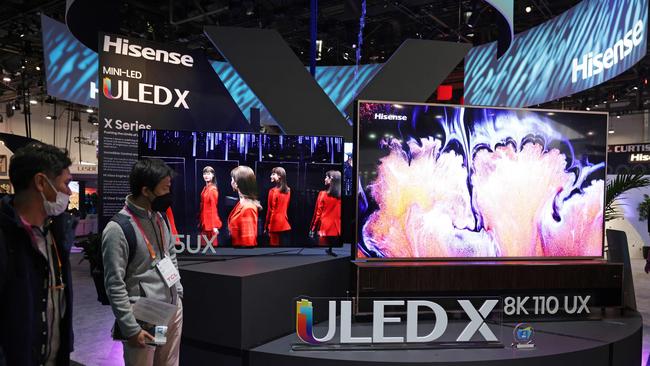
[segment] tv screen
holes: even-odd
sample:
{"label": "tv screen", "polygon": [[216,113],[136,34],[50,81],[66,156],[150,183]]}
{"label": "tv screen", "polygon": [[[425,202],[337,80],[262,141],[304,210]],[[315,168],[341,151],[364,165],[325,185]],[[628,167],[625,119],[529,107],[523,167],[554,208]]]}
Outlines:
{"label": "tv screen", "polygon": [[274,135],[246,133],[141,130],[139,140],[139,157],[160,158],[176,172],[172,181],[173,205],[170,213],[180,238],[190,249],[201,246],[238,247],[282,247],[341,246],[341,176],[343,168],[344,148],[342,137]]}
{"label": "tv screen", "polygon": [[425,104],[404,104],[358,101],[356,106],[357,178],[357,257],[390,259],[419,258],[461,259],[470,258],[552,258],[601,257],[603,251],[606,142],[608,117],[606,113],[583,113],[540,110],[484,108]]}

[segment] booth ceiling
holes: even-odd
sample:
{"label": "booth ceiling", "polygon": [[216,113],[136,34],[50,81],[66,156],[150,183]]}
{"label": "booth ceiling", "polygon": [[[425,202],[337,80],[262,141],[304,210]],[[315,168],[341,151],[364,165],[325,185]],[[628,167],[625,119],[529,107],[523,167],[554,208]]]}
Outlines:
{"label": "booth ceiling", "polygon": [[[127,36],[140,37],[159,42],[179,44],[191,49],[204,49],[210,58],[223,60],[203,33],[204,25],[268,28],[277,30],[305,65],[309,65],[309,0],[198,0],[190,1],[180,0],[158,1],[135,0],[122,2],[120,10],[120,31]],[[495,25],[498,12],[484,1],[459,0],[368,0],[360,63],[382,63],[408,38],[461,42],[477,45],[497,40],[498,31]],[[16,73],[24,73],[28,87],[39,89],[43,84],[43,62],[39,13],[43,13],[64,22],[66,2],[62,0],[47,1],[25,0],[5,0],[0,3],[0,69],[11,76],[12,82],[0,81],[0,102],[11,100],[22,85],[22,77]],[[323,41],[318,65],[351,65],[355,63],[355,50],[358,37],[361,0],[319,0],[318,5],[318,38]],[[647,58],[637,66],[613,80],[601,85],[597,89],[558,102],[550,107],[578,107],[590,98],[600,99],[614,94],[617,100],[628,98],[638,106],[638,96],[632,93],[634,84],[648,75],[650,63]],[[515,33],[527,30],[565,11],[580,1],[574,0],[528,0],[515,2],[514,17]],[[446,82],[462,86],[463,69],[460,64]],[[641,104],[648,98],[641,96]]]}

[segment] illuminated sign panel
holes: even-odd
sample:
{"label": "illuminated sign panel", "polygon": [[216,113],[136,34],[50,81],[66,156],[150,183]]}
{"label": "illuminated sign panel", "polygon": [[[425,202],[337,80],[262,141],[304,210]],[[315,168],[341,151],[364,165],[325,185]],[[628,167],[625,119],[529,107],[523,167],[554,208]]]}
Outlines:
{"label": "illuminated sign panel", "polygon": [[576,93],[602,83],[620,74],[634,65],[646,55],[647,41],[648,0],[585,0],[564,13],[534,28],[516,35],[511,47],[500,59],[496,60],[497,46],[496,42],[473,48],[467,55],[465,67],[465,103],[473,105],[523,107],[542,103]]}

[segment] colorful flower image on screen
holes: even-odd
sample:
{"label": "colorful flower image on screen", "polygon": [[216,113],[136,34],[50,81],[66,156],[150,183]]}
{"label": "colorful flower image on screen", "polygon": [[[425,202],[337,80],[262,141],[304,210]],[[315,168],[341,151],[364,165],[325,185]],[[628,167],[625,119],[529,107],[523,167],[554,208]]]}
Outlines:
{"label": "colorful flower image on screen", "polygon": [[598,257],[602,255],[604,220],[603,216],[607,114],[494,109],[431,105],[386,104],[360,102],[358,107],[359,179],[357,253],[359,257],[392,258],[529,258],[552,257]]}

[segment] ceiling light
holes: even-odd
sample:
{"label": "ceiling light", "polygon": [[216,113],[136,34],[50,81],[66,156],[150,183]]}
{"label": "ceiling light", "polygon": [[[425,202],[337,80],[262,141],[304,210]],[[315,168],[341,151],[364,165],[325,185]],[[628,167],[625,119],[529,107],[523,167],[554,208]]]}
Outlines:
{"label": "ceiling light", "polygon": [[352,44],[352,48],[355,49],[356,49],[356,44]]}
{"label": "ceiling light", "polygon": [[590,107],[586,107],[586,110],[589,111],[592,109]]}
{"label": "ceiling light", "polygon": [[587,134],[589,136],[593,136],[595,134],[594,131],[588,131]]}
{"label": "ceiling light", "polygon": [[3,76],[3,81],[6,82],[11,82],[11,78],[6,76],[4,78]]}
{"label": "ceiling light", "polygon": [[53,119],[52,115],[47,114],[45,118],[49,120]]}
{"label": "ceiling light", "polygon": [[530,6],[526,6],[525,8],[525,12],[528,13],[530,13],[532,11],[532,7]]}
{"label": "ceiling light", "polygon": [[556,114],[553,112],[548,112],[547,115],[552,116]]}
{"label": "ceiling light", "polygon": [[36,70],[39,71],[41,70],[40,66],[36,66]]}
{"label": "ceiling light", "polygon": [[38,103],[38,101],[34,99],[32,99],[28,102],[33,105],[39,104]]}
{"label": "ceiling light", "polygon": [[20,34],[20,38],[22,38],[26,35],[23,33],[22,33]]}
{"label": "ceiling light", "polygon": [[403,107],[402,105],[398,104],[393,104],[393,108],[394,107],[398,109],[402,109]]}
{"label": "ceiling light", "polygon": [[93,113],[95,111],[91,108],[89,108],[85,110],[87,111],[85,112],[89,113]]}
{"label": "ceiling light", "polygon": [[635,86],[634,85],[633,90],[638,90],[638,88],[639,87]]}
{"label": "ceiling light", "polygon": [[615,133],[614,129],[611,129],[611,127],[608,131],[609,134],[614,134]]}

